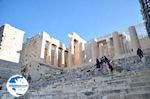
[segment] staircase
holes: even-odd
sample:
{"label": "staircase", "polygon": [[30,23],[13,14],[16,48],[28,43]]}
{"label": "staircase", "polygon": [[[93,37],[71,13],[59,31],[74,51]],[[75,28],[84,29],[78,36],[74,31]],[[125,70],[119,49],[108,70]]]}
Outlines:
{"label": "staircase", "polygon": [[[103,74],[102,71],[97,70],[93,65],[89,64],[88,63],[86,67],[82,68],[75,69],[68,71],[63,72],[52,76],[54,76],[55,77],[50,77],[46,75],[39,81],[36,82],[36,84],[30,86],[30,88],[27,93],[23,96],[22,95],[21,99],[150,99],[150,70],[149,57],[146,58],[147,61],[144,63],[136,61],[134,60],[137,60],[137,57],[132,57],[128,63],[124,64],[127,61],[124,59],[120,60],[116,60],[113,65],[122,65],[123,68],[129,68],[129,72],[125,70],[120,73],[119,72],[115,72],[112,74],[108,74],[110,73]],[[1,99],[14,99],[13,97],[8,94],[7,94]],[[122,62],[117,62],[117,61],[121,61]]]}
{"label": "staircase", "polygon": [[[59,80],[55,82],[51,83],[49,82],[51,81],[47,81],[47,85],[44,87],[42,87],[37,90],[32,89],[23,97],[25,98],[40,99],[150,99],[150,67],[148,64],[147,66],[143,66],[135,70],[122,72],[123,73],[114,72],[113,77],[112,74],[100,75],[93,75],[92,78],[90,73],[86,71],[88,70],[83,71],[86,76],[84,77],[80,77],[78,80],[77,78],[79,77],[70,78],[72,77],[69,78],[66,76],[61,77],[67,80]],[[87,75],[85,72],[89,73],[89,77],[87,77]],[[137,64],[141,66],[143,64]],[[76,72],[74,72],[74,75],[76,75]]]}

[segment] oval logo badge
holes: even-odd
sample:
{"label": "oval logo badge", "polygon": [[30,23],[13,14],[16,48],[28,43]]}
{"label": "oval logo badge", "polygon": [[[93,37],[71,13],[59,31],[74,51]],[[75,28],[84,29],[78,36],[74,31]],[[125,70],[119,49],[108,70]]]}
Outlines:
{"label": "oval logo badge", "polygon": [[8,79],[6,86],[8,91],[11,95],[12,95],[16,97],[19,97],[25,94],[27,91],[29,87],[29,85],[27,81],[23,76],[17,74],[12,76]]}

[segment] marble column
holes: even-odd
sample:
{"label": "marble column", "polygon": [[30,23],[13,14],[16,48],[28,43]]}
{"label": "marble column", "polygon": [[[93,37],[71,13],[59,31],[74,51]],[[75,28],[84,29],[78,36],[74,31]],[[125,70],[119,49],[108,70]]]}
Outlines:
{"label": "marble column", "polygon": [[68,38],[70,39],[69,43],[70,42],[69,55],[69,66],[75,65],[74,64],[74,57],[73,59],[74,55],[74,39],[72,38]]}
{"label": "marble column", "polygon": [[54,65],[58,66],[58,48],[59,47],[55,46],[55,50],[54,57]]}
{"label": "marble column", "polygon": [[133,50],[133,52],[136,52],[138,48],[141,48],[140,44],[137,33],[135,27],[136,26],[131,26],[128,28],[131,40],[131,46]]}
{"label": "marble column", "polygon": [[79,48],[79,41],[76,41],[75,43],[75,47],[74,51],[75,49],[74,58],[74,64],[77,65],[80,63],[80,59],[79,54],[80,53]]}
{"label": "marble column", "polygon": [[91,62],[95,63],[97,61],[95,61],[98,56],[99,58],[99,50],[98,46],[97,41],[96,39],[93,39],[91,43],[91,60],[92,58]]}
{"label": "marble column", "polygon": [[122,54],[122,50],[121,46],[120,39],[118,32],[113,32],[112,34],[114,46],[115,56],[116,57],[120,56]]}
{"label": "marble column", "polygon": [[101,58],[104,54],[103,47],[103,43],[99,43],[99,55]]}
{"label": "marble column", "polygon": [[48,55],[49,53],[48,57],[49,55],[49,62],[51,65],[51,43],[49,43],[48,50]]}
{"label": "marble column", "polygon": [[108,56],[111,56],[111,42],[110,38],[108,38],[106,39],[108,51]]}
{"label": "marble column", "polygon": [[45,52],[45,46],[46,42],[43,38],[42,40],[41,44],[42,42],[41,47],[40,58],[43,58],[44,60]]}
{"label": "marble column", "polygon": [[65,63],[65,67],[68,67],[69,65],[69,55],[68,51],[65,51],[65,61],[64,59]]}
{"label": "marble column", "polygon": [[125,53],[124,42],[124,37],[122,35],[120,38],[121,48],[123,49],[121,50],[123,55]]}
{"label": "marble column", "polygon": [[83,46],[81,42],[79,44],[79,54],[80,60],[80,64],[82,64],[84,60],[84,56],[83,58],[84,54],[84,53],[82,49],[83,49]]}
{"label": "marble column", "polygon": [[65,64],[65,56],[64,49],[62,49],[61,56],[61,60],[62,64],[61,62],[63,68]]}

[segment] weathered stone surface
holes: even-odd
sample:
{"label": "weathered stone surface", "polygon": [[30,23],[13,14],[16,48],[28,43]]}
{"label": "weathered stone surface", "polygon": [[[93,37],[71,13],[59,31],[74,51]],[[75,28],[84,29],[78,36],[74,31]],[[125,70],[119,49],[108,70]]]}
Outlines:
{"label": "weathered stone surface", "polygon": [[19,63],[20,55],[20,51],[22,50],[23,36],[25,32],[21,30],[11,26],[12,25],[6,24],[1,27],[0,28],[0,60],[8,61],[16,63]]}
{"label": "weathered stone surface", "polygon": [[[91,72],[92,68],[91,67],[90,65],[88,69],[77,69],[72,71],[68,71],[66,74],[65,72],[59,76],[55,76],[57,79],[57,81],[50,84],[50,83],[45,86],[44,88],[43,84],[38,92],[28,92],[31,93],[30,97],[34,98],[32,99],[37,99],[33,97],[35,97],[46,98],[44,97],[56,98],[56,99],[60,97],[60,95],[62,99],[64,98],[71,99],[75,98],[78,99],[124,99],[146,99],[150,98],[149,96],[150,92],[150,88],[149,86],[150,80],[149,76],[150,72],[150,68],[148,67],[140,69],[136,68],[133,69],[135,70],[118,73],[114,73],[113,78],[113,80],[110,75],[97,75],[96,77],[92,74],[86,74],[87,70],[91,70],[87,73]],[[76,75],[80,75],[79,78],[80,79],[75,79],[79,77]],[[63,78],[66,80],[59,80]],[[134,64],[138,65],[137,62]],[[137,72],[132,72],[135,71]],[[83,71],[83,76],[82,74]],[[71,76],[66,76],[69,75]],[[89,76],[84,76],[87,75]],[[48,82],[50,81],[49,79]]]}
{"label": "weathered stone surface", "polygon": [[[37,99],[99,99],[149,99],[150,97],[150,60],[150,53],[149,49],[148,44],[149,39],[144,39],[137,41],[139,39],[136,37],[136,30],[132,28],[130,32],[134,32],[131,38],[133,42],[137,44],[135,49],[135,46],[127,47],[131,42],[125,44],[125,35],[118,33],[113,33],[113,35],[104,37],[96,38],[88,42],[84,41],[78,34],[74,33],[69,34],[70,42],[69,48],[65,48],[64,44],[60,42],[60,41],[50,37],[47,32],[43,32],[31,38],[25,42],[22,50],[22,43],[23,31],[17,29],[10,26],[11,25],[7,25],[0,29],[0,55],[5,55],[7,56],[0,60],[0,81],[1,83],[7,80],[10,75],[16,74],[23,74],[26,78],[29,73],[32,79],[32,83],[30,83],[30,88],[28,92],[23,96],[19,98],[24,99],[30,99],[28,98]],[[103,56],[104,55],[113,60],[111,62],[114,68],[113,73],[110,73],[105,67],[98,69],[96,68],[95,61],[96,58]],[[146,44],[140,47],[143,47],[144,56],[141,60],[138,56],[129,51],[133,47],[135,53],[137,47],[139,46],[139,42]],[[2,92],[4,95],[1,99],[12,99],[15,97],[11,97],[10,94],[3,90]],[[19,42],[16,46],[12,46],[10,41],[15,42]],[[10,51],[10,47],[14,48],[12,52],[14,52],[13,55]],[[21,52],[21,58],[19,63],[19,61],[20,55],[17,51]],[[9,31],[13,34],[8,35]],[[117,55],[117,58],[114,58],[114,55]],[[8,57],[8,60],[5,58]],[[21,34],[15,34],[20,33]],[[136,41],[133,40],[136,39]]]}

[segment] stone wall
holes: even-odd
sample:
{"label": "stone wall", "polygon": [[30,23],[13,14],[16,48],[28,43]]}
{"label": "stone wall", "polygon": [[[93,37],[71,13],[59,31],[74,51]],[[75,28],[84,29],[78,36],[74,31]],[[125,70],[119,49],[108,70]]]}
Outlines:
{"label": "stone wall", "polygon": [[38,61],[32,61],[27,64],[23,66],[22,66],[21,70],[25,69],[25,74],[27,77],[29,73],[30,74],[32,79],[33,83],[37,83],[35,82],[42,80],[44,77],[46,81],[46,77],[52,77],[57,74],[60,74],[62,71],[63,70],[57,67],[53,67],[53,66],[41,63]]}
{"label": "stone wall", "polygon": [[22,46],[23,40],[24,31],[18,29],[11,26],[7,24],[6,24],[3,26],[2,27],[0,31],[1,32],[0,35],[1,33],[0,40],[0,59],[1,59],[13,62],[19,63],[20,55],[20,51],[22,50]]}
{"label": "stone wall", "polygon": [[0,84],[4,83],[5,82],[6,83],[9,78],[13,75],[18,74],[20,74],[21,66],[19,66],[19,63],[9,61],[3,60],[0,59]]}
{"label": "stone wall", "polygon": [[140,44],[142,49],[148,51],[150,50],[150,39],[147,35],[147,37],[144,37],[140,39]]}
{"label": "stone wall", "polygon": [[21,58],[20,63],[22,66],[27,64],[33,61],[36,61],[50,65],[55,65],[55,67],[63,67],[68,64],[65,64],[65,53],[66,49],[63,43],[62,43],[58,40],[50,37],[47,32],[43,32],[39,34],[26,41],[23,45],[23,49],[21,53]]}
{"label": "stone wall", "polygon": [[41,51],[42,37],[41,35],[37,35],[33,37],[23,44],[23,48],[21,52],[20,65],[23,66],[31,62],[32,61],[39,61],[40,62],[41,61],[40,54],[41,56]]}

